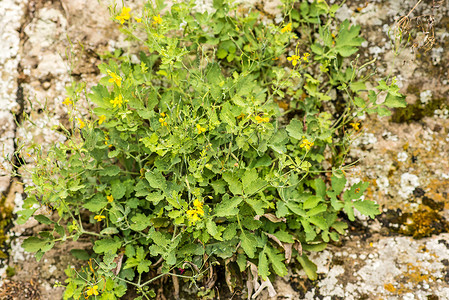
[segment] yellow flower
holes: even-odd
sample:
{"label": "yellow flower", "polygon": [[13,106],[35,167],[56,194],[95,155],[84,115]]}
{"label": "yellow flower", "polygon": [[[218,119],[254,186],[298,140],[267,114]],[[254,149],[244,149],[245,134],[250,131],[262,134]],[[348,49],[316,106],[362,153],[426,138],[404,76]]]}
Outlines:
{"label": "yellow flower", "polygon": [[257,123],[261,123],[265,122],[265,123],[269,122],[269,117],[260,117],[258,114],[255,118],[255,121],[256,119]]}
{"label": "yellow flower", "polygon": [[98,289],[98,285],[94,285],[93,287],[89,287],[86,293],[89,296],[95,295],[93,296],[99,295]]}
{"label": "yellow flower", "polygon": [[[159,122],[161,123],[161,126],[167,126],[168,125],[166,121],[165,122],[165,118],[159,118]],[[161,116],[163,114],[162,112]],[[165,114],[164,115],[165,117]]]}
{"label": "yellow flower", "polygon": [[291,61],[293,66],[296,66],[298,62],[300,59],[301,58],[297,55],[292,55],[292,56],[287,58],[288,61]]}
{"label": "yellow flower", "polygon": [[62,103],[68,106],[72,104],[73,104],[73,103],[68,96]]}
{"label": "yellow flower", "polygon": [[98,221],[99,222],[100,222],[104,219],[107,218],[103,215],[97,215],[93,217],[95,218],[94,219]]}
{"label": "yellow flower", "polygon": [[85,126],[85,125],[84,121],[79,118],[78,119],[80,129],[84,128]]}
{"label": "yellow flower", "polygon": [[353,130],[359,131],[360,129],[359,125],[361,124],[358,122],[355,123],[350,123],[350,125],[355,129]]}
{"label": "yellow flower", "polygon": [[133,18],[137,21],[135,22],[141,23],[142,21],[142,19],[140,18],[135,17]]}
{"label": "yellow flower", "polygon": [[111,203],[112,203],[114,199],[112,195],[107,195],[109,196],[106,196],[108,202]]}
{"label": "yellow flower", "polygon": [[108,147],[112,147],[112,145],[108,144],[108,140],[109,140],[107,136],[105,138],[105,143],[104,141],[105,145],[107,145]]}
{"label": "yellow flower", "polygon": [[117,96],[119,97],[116,97],[112,100],[110,100],[110,103],[113,104],[113,108],[115,108],[117,106],[121,107],[121,106],[123,103],[123,99],[121,95]]}
{"label": "yellow flower", "polygon": [[204,216],[204,210],[202,208],[201,206],[201,208],[197,208],[196,210],[197,214],[200,214],[198,215]]}
{"label": "yellow flower", "polygon": [[120,15],[116,17],[116,20],[120,21],[121,24],[125,24],[123,23],[130,18],[130,14],[129,13],[131,9],[132,8],[127,7],[123,7]]}
{"label": "yellow flower", "polygon": [[99,121],[98,122],[100,126],[106,119],[106,116],[105,115],[101,115],[100,117],[99,115]]}
{"label": "yellow flower", "polygon": [[107,70],[108,75],[112,77],[109,80],[109,82],[113,82],[119,87],[121,87],[121,84],[122,78],[113,72],[109,70]]}
{"label": "yellow flower", "polygon": [[158,14],[158,16],[153,17],[154,21],[152,23],[153,25],[162,24],[162,20],[163,21],[161,17],[160,18],[160,14]]}
{"label": "yellow flower", "polygon": [[194,207],[201,209],[202,209],[203,205],[204,204],[197,199],[195,199],[193,203]]}
{"label": "yellow flower", "polygon": [[309,140],[307,139],[303,139],[301,144],[300,145],[301,148],[305,148],[308,152],[314,144],[314,142],[309,142]]}
{"label": "yellow flower", "polygon": [[187,216],[192,223],[194,223],[200,219],[198,215],[198,214],[197,210],[187,210],[186,215],[187,213]]}
{"label": "yellow flower", "polygon": [[163,111],[161,114],[160,112],[160,116],[164,118],[166,115]]}
{"label": "yellow flower", "polygon": [[201,125],[197,124],[196,126],[198,133],[199,134],[200,134],[206,131],[206,128],[202,127]]}
{"label": "yellow flower", "polygon": [[306,62],[308,62],[308,56],[310,56],[310,54],[308,53],[304,53],[302,59]]}
{"label": "yellow flower", "polygon": [[292,24],[291,22],[289,23],[281,29],[281,33],[290,32],[292,31]]}

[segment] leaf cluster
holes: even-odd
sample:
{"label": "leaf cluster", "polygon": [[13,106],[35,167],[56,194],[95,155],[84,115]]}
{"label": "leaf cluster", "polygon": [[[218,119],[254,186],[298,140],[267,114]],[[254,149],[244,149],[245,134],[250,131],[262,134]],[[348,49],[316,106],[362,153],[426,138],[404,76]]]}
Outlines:
{"label": "leaf cluster", "polygon": [[[354,209],[372,218],[379,213],[377,204],[362,197],[369,183],[362,182],[348,187],[344,172],[345,156],[355,131],[347,126],[363,113],[389,114],[387,107],[400,107],[405,104],[395,84],[381,81],[375,91],[367,91],[365,83],[369,78],[361,76],[363,68],[347,61],[363,42],[359,26],[350,26],[348,20],[339,25],[337,35],[332,34],[333,15],[339,6],[330,7],[322,1],[285,4],[285,22],[279,26],[265,23],[258,12],[237,13],[237,8],[222,1],[214,1],[215,13],[192,13],[193,2],[176,3],[160,17],[163,4],[160,0],[156,5],[146,4],[138,22],[131,18],[120,28],[130,39],[136,41],[146,50],[139,53],[138,63],[126,55],[112,55],[98,68],[105,76],[90,91],[89,98],[94,105],[91,118],[81,122],[76,117],[76,101],[84,89],[75,84],[69,88],[71,128],[58,128],[66,133],[67,141],[44,153],[37,145],[34,150],[38,164],[33,174],[33,186],[27,188],[28,197],[19,218],[23,222],[32,216],[41,203],[57,211],[57,219],[34,214],[36,220],[52,228],[26,240],[22,245],[27,251],[36,252],[38,260],[57,243],[87,235],[94,238],[91,252],[73,252],[83,259],[93,258],[98,266],[85,269],[83,274],[68,269],[67,299],[93,292],[93,285],[98,285],[102,299],[114,299],[123,295],[131,284],[147,298],[152,292],[147,285],[162,276],[170,274],[196,283],[202,281],[215,264],[232,264],[242,272],[255,264],[259,278],[266,283],[273,274],[285,276],[289,262],[297,261],[312,279],[316,278],[316,267],[307,257],[308,252],[323,250],[330,241],[338,241],[348,225],[337,216],[343,210],[354,221]],[[295,45],[300,63],[285,70],[289,48]],[[327,111],[330,104],[345,108],[333,114]],[[335,90],[342,96],[334,99],[328,95]],[[288,101],[288,108],[282,107],[279,101]],[[331,162],[331,167],[324,168],[324,161]],[[113,17],[121,13],[112,8]],[[378,103],[383,94],[386,101]]]}

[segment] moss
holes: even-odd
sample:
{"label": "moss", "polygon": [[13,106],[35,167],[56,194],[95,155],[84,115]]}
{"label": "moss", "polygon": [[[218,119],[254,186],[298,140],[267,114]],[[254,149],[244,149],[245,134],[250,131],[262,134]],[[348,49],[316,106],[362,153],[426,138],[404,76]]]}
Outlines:
{"label": "moss", "polygon": [[15,275],[16,273],[16,271],[14,267],[8,266],[6,270],[6,273],[7,277],[11,277]]}
{"label": "moss", "polygon": [[421,206],[417,212],[413,213],[406,213],[402,215],[400,219],[400,223],[403,224],[399,232],[403,234],[411,236],[416,239],[427,237],[444,232],[447,232],[449,228],[448,222],[436,211],[432,209]]}
{"label": "moss", "polygon": [[[7,197],[2,194],[0,200],[0,248],[4,248],[7,237],[5,233],[7,227],[11,222],[12,218],[12,214],[13,208],[11,207],[6,206],[6,198]],[[5,251],[0,250],[0,259],[4,259],[7,258],[7,253],[6,255]]]}
{"label": "moss", "polygon": [[449,107],[445,102],[445,98],[436,98],[438,99],[433,99],[425,105],[419,101],[413,104],[409,104],[404,108],[397,109],[393,114],[391,120],[396,123],[408,123],[419,121],[425,117],[430,117],[434,115],[436,109],[442,109]]}

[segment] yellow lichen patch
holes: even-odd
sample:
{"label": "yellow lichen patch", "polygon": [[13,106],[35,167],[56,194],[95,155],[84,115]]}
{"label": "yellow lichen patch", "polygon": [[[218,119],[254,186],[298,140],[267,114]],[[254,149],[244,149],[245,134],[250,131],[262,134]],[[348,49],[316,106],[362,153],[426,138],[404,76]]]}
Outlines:
{"label": "yellow lichen patch", "polygon": [[407,266],[407,270],[403,273],[395,277],[396,281],[401,283],[397,289],[397,293],[398,295],[406,293],[412,292],[414,287],[419,284],[434,282],[438,279],[434,277],[436,276],[430,275],[433,273],[423,268],[419,263],[416,265],[408,262]]}
{"label": "yellow lichen patch", "polygon": [[400,223],[404,224],[400,231],[400,233],[411,236],[416,239],[427,237],[443,232],[447,232],[449,228],[448,224],[442,216],[436,211],[422,205],[421,205],[417,211],[413,213],[408,213],[403,215]]}
{"label": "yellow lichen patch", "polygon": [[396,292],[396,288],[390,283],[386,284],[384,284],[384,289],[392,293]]}
{"label": "yellow lichen patch", "polygon": [[434,200],[434,201],[444,203],[444,209],[449,209],[449,199],[448,197],[444,197],[444,193],[448,193],[449,191],[449,182],[446,178],[446,180],[432,179],[426,187],[425,189],[426,193],[426,196]]}

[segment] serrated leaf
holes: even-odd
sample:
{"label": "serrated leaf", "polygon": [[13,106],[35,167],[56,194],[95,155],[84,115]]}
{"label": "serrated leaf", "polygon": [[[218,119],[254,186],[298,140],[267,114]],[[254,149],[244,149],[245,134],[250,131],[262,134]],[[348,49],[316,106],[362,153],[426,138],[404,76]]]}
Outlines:
{"label": "serrated leaf", "polygon": [[385,99],[385,100],[382,104],[388,107],[393,108],[403,108],[407,106],[407,102],[405,100],[406,97],[402,95],[398,96],[388,93]]}
{"label": "serrated leaf", "polygon": [[286,205],[291,211],[297,215],[305,217],[306,216],[306,212],[302,209],[300,208],[299,204],[292,201],[288,201],[290,202],[286,202]]}
{"label": "serrated leaf", "polygon": [[304,135],[302,122],[296,119],[292,119],[289,124],[289,125],[286,126],[286,130],[290,136],[298,140],[301,140],[303,135]]}
{"label": "serrated leaf", "polygon": [[148,194],[145,199],[148,201],[152,202],[155,205],[157,205],[160,201],[164,199],[164,195],[160,193],[156,192],[155,192]]}
{"label": "serrated leaf", "polygon": [[86,250],[80,249],[71,249],[70,252],[75,258],[82,260],[87,260],[91,257],[90,256]]}
{"label": "serrated leaf", "polygon": [[373,201],[369,200],[359,200],[354,202],[353,201],[353,206],[361,213],[374,219],[376,215],[380,214],[379,207],[379,205]]}
{"label": "serrated leaf", "polygon": [[131,218],[131,223],[130,228],[135,231],[142,231],[152,224],[149,218],[144,214],[139,213],[137,214]]}
{"label": "serrated leaf", "polygon": [[304,270],[306,274],[310,280],[315,280],[317,279],[317,275],[316,270],[317,272],[317,266],[311,261],[308,258],[304,253],[302,256],[300,256],[297,258],[299,262]]}
{"label": "serrated leaf", "polygon": [[344,177],[338,177],[334,175],[333,175],[331,179],[331,182],[332,188],[338,196],[343,190],[345,186],[346,182],[346,178]]}
{"label": "serrated leaf", "polygon": [[112,240],[112,238],[103,239],[95,241],[95,243],[93,249],[95,253],[99,254],[106,253],[115,254],[122,244],[119,237],[115,236]]}
{"label": "serrated leaf", "polygon": [[352,201],[348,200],[349,201],[345,201],[344,206],[344,210],[347,215],[349,220],[352,221],[354,221],[355,220],[353,208],[353,204]]}
{"label": "serrated leaf", "polygon": [[258,177],[258,172],[254,169],[250,169],[252,170],[246,170],[242,178],[243,189],[244,191],[248,196],[260,191],[266,186],[266,182]]}
{"label": "serrated leaf", "polygon": [[64,227],[58,224],[55,224],[55,227],[54,227],[57,234],[58,234],[62,237],[64,237],[66,234]]}
{"label": "serrated leaf", "polygon": [[292,236],[288,233],[285,231],[282,230],[275,232],[273,235],[277,238],[282,242],[287,243],[294,243],[294,241],[293,236]]}
{"label": "serrated leaf", "polygon": [[243,193],[243,185],[235,175],[229,172],[225,173],[224,173],[222,177],[227,182],[229,186],[229,190],[235,195],[242,195]]}
{"label": "serrated leaf", "polygon": [[315,43],[311,45],[311,48],[312,52],[318,55],[323,55],[324,53],[324,48],[319,44],[315,42]]}
{"label": "serrated leaf", "polygon": [[239,197],[234,197],[230,199],[225,197],[223,197],[223,201],[216,206],[214,210],[214,215],[218,217],[223,217],[234,216],[238,214],[239,210],[238,206],[243,200],[243,198]]}
{"label": "serrated leaf", "polygon": [[138,264],[137,269],[138,273],[142,274],[143,273],[147,273],[149,270],[149,268],[152,264],[152,262],[148,260],[143,260]]}
{"label": "serrated leaf", "polygon": [[228,51],[222,48],[220,48],[219,50],[218,48],[217,54],[216,52],[217,58],[221,59],[225,58],[228,54]]}
{"label": "serrated leaf", "polygon": [[252,218],[250,218],[246,217],[248,218],[243,218],[241,221],[242,225],[246,228],[252,231],[253,231],[261,227],[262,227],[263,224],[264,223],[259,220],[256,220]]}
{"label": "serrated leaf", "polygon": [[304,250],[314,252],[320,252],[324,250],[327,246],[327,243],[319,243],[317,244],[302,244],[303,251]]}
{"label": "serrated leaf", "polygon": [[345,20],[341,25],[338,35],[335,40],[335,49],[340,55],[344,57],[348,57],[358,51],[358,47],[366,40],[359,36],[360,29],[360,25],[354,26],[350,26],[349,20]]}
{"label": "serrated leaf", "polygon": [[322,230],[327,230],[328,228],[328,226],[325,218],[321,216],[315,216],[317,215],[313,216],[308,219],[310,222],[311,223],[317,226]]}
{"label": "serrated leaf", "polygon": [[221,232],[219,231],[217,226],[213,220],[209,218],[206,222],[206,226],[207,232],[217,240],[221,241],[223,240],[221,236]]}
{"label": "serrated leaf", "polygon": [[43,215],[37,215],[33,216],[35,220],[42,224],[50,225],[54,223],[53,221],[52,221],[47,217]]}
{"label": "serrated leaf", "polygon": [[83,207],[94,213],[98,212],[105,207],[108,203],[108,202],[105,196],[98,194],[97,194],[90,200],[87,203],[83,204]]}
{"label": "serrated leaf", "polygon": [[247,259],[245,254],[241,253],[240,252],[237,256],[237,260],[236,261],[238,265],[241,272],[242,272],[246,269],[247,265]]}
{"label": "serrated leaf", "polygon": [[268,204],[263,201],[262,199],[253,197],[251,198],[245,198],[245,202],[251,206],[257,215],[263,215],[265,211],[263,209],[268,207]]}
{"label": "serrated leaf", "polygon": [[339,233],[343,235],[345,234],[345,231],[348,227],[347,223],[343,222],[335,222],[331,227],[333,228]]}
{"label": "serrated leaf", "polygon": [[227,226],[223,233],[223,239],[226,240],[230,240],[235,237],[237,233],[237,229],[238,225],[236,223],[232,223]]}
{"label": "serrated leaf", "polygon": [[152,230],[151,229],[148,235],[153,241],[155,244],[159,246],[164,248],[168,246],[170,244],[171,240],[168,238],[162,233],[158,231]]}
{"label": "serrated leaf", "polygon": [[178,250],[178,256],[191,255],[203,255],[205,251],[204,247],[200,244],[199,243],[197,244],[188,244],[182,247]]}
{"label": "serrated leaf", "polygon": [[313,196],[309,196],[304,202],[303,205],[303,209],[310,209],[316,207],[318,203],[322,201],[322,198],[319,196],[311,195]]}
{"label": "serrated leaf", "polygon": [[145,173],[145,177],[149,183],[152,188],[164,190],[167,188],[166,180],[162,173],[156,171],[152,172],[153,171],[148,171]]}
{"label": "serrated leaf", "polygon": [[361,81],[357,81],[355,82],[351,82],[349,85],[350,89],[354,92],[356,93],[361,90],[366,90],[366,86],[365,82]]}
{"label": "serrated leaf", "polygon": [[115,200],[119,200],[125,195],[126,191],[126,185],[125,185],[119,180],[114,180],[111,185],[111,193],[114,199]]}
{"label": "serrated leaf", "polygon": [[91,88],[92,92],[88,95],[90,100],[95,104],[100,107],[104,108],[108,108],[110,107],[110,103],[108,99],[110,96],[107,87],[101,84],[97,84],[99,85],[94,86]]}
{"label": "serrated leaf", "polygon": [[354,97],[354,104],[358,107],[364,107],[366,105],[365,102],[362,98],[358,97]]}
{"label": "serrated leaf", "polygon": [[282,277],[287,275],[288,271],[284,263],[284,259],[285,259],[284,255],[281,253],[276,249],[269,246],[265,246],[265,251],[271,263],[272,267],[276,274]]}
{"label": "serrated leaf", "polygon": [[378,106],[376,110],[377,113],[380,117],[389,116],[392,114],[391,110],[387,108],[382,106]]}
{"label": "serrated leaf", "polygon": [[369,182],[365,182],[361,181],[352,186],[350,190],[346,191],[343,195],[343,200],[347,201],[352,200],[358,199],[362,196],[364,192],[367,188],[369,186]]}
{"label": "serrated leaf", "polygon": [[249,232],[242,231],[240,235],[241,245],[241,246],[249,258],[254,258],[254,257],[256,250],[257,241],[252,233],[247,233]]}
{"label": "serrated leaf", "polygon": [[23,249],[28,252],[36,252],[42,249],[47,244],[48,240],[46,239],[42,239],[35,237],[30,237],[26,239],[25,239],[22,244]]}
{"label": "serrated leaf", "polygon": [[269,272],[269,268],[268,259],[265,253],[265,251],[263,251],[259,253],[258,268],[258,274],[263,280],[267,280],[268,276],[272,273]]}
{"label": "serrated leaf", "polygon": [[326,195],[326,185],[323,180],[324,179],[318,178],[314,180],[315,188],[315,189],[317,196],[322,197],[320,198],[324,200]]}
{"label": "serrated leaf", "polygon": [[102,176],[115,176],[119,174],[121,169],[117,166],[113,165],[114,166],[109,166],[99,171],[99,175]]}
{"label": "serrated leaf", "polygon": [[326,211],[327,209],[327,205],[323,203],[307,211],[306,215],[310,217]]}

